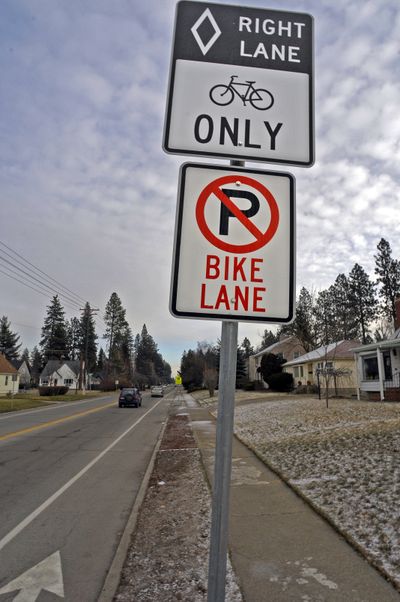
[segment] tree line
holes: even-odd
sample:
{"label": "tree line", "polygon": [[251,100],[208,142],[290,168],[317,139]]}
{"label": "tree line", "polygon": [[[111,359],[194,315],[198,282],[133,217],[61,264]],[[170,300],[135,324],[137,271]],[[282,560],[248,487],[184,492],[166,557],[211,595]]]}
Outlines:
{"label": "tree line", "polygon": [[80,317],[65,318],[65,312],[58,295],[54,296],[49,304],[42,328],[40,341],[31,352],[26,348],[21,352],[20,336],[11,330],[11,324],[7,316],[0,318],[0,351],[11,361],[20,359],[26,361],[30,368],[33,381],[37,385],[42,369],[49,360],[73,360],[83,362],[88,373],[94,373],[101,376],[104,386],[113,386],[117,379],[122,386],[136,384],[142,387],[153,384],[171,382],[171,367],[163,358],[156,343],[144,324],[140,332],[134,337],[130,326],[126,318],[126,311],[117,293],[113,292],[105,308],[103,319],[105,326],[105,350],[98,343],[99,338],[96,332],[95,316],[99,310],[91,307],[87,302],[82,310]]}
{"label": "tree line", "polygon": [[[237,384],[244,380],[241,376],[243,370],[242,365],[245,359],[279,341],[282,335],[293,335],[297,337],[307,352],[322,346],[342,340],[358,340],[364,344],[387,338],[392,329],[392,325],[396,315],[395,302],[400,295],[400,261],[392,257],[392,252],[389,242],[382,238],[377,246],[377,251],[375,255],[375,280],[373,281],[361,265],[356,262],[348,274],[340,273],[330,287],[315,293],[303,286],[297,299],[295,319],[291,324],[281,326],[276,333],[270,330],[265,330],[259,345],[254,348],[247,336],[238,348],[238,365]],[[197,348],[184,351],[181,362],[181,373],[183,384],[188,387],[199,387],[210,382],[217,382],[219,362],[219,345],[198,343]]]}

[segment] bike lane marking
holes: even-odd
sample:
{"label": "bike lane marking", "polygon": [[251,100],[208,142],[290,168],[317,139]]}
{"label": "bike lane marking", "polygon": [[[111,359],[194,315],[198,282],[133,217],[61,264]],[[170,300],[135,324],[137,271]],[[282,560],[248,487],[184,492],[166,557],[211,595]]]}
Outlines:
{"label": "bike lane marking", "polygon": [[45,510],[95,465],[150,413],[161,403],[165,400],[162,398],[118,437],[99,454],[73,477],[60,488],[32,512],[7,534],[0,541],[0,550],[1,550],[31,523]]}
{"label": "bike lane marking", "polygon": [[[210,182],[203,190],[198,199],[196,207],[196,218],[199,228],[206,239],[219,249],[229,252],[240,252],[245,253],[257,250],[265,245],[272,239],[275,234],[279,224],[279,210],[275,199],[271,192],[263,185],[255,179],[241,175],[236,175],[232,176],[224,176]],[[217,197],[254,237],[257,241],[242,245],[235,245],[221,240],[213,234],[206,222],[204,211],[206,203],[213,194]],[[257,190],[262,196],[269,206],[271,217],[267,230],[263,233],[231,200],[226,194],[224,194],[220,187],[230,183],[242,183]]]}

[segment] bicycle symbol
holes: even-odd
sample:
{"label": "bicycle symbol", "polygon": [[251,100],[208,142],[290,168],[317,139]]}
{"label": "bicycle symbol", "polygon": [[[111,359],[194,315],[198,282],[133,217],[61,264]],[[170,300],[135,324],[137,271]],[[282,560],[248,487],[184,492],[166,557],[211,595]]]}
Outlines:
{"label": "bicycle symbol", "polygon": [[[209,95],[213,103],[222,106],[226,106],[233,102],[235,95],[239,96],[245,106],[248,101],[256,110],[266,110],[272,107],[274,103],[274,97],[268,90],[254,87],[255,81],[249,81],[243,82],[233,81],[239,76],[232,75],[228,85],[222,84],[218,84],[211,88]],[[241,93],[237,87],[246,87],[244,93]]]}

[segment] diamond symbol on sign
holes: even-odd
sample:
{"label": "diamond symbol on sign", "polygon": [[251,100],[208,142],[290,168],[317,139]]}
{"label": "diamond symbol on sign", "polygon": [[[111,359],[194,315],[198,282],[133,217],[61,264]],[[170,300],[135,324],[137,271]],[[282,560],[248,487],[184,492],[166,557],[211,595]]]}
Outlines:
{"label": "diamond symbol on sign", "polygon": [[[193,35],[204,56],[207,53],[219,37],[221,35],[221,31],[212,14],[208,7],[202,14],[192,27],[191,30]],[[208,20],[208,25],[211,25],[214,33],[207,43],[205,44],[201,38],[199,32],[200,26],[207,22]]]}

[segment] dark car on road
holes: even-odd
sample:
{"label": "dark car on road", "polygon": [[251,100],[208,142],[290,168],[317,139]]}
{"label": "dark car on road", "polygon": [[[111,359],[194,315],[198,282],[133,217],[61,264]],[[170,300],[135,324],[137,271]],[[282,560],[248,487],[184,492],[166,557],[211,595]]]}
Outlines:
{"label": "dark car on road", "polygon": [[119,401],[119,407],[126,407],[130,406],[133,407],[138,407],[142,405],[142,398],[141,394],[139,390],[135,388],[124,388],[120,390]]}

